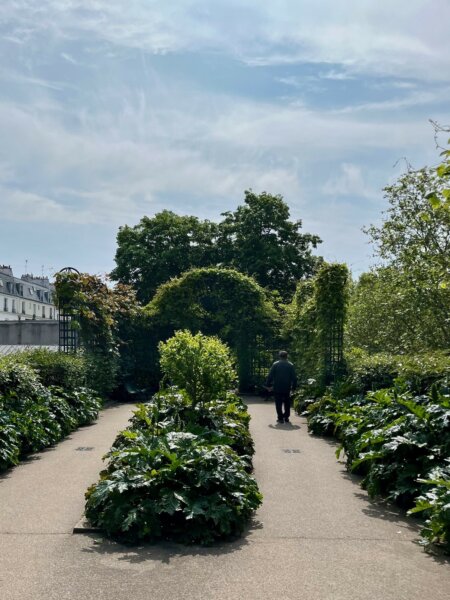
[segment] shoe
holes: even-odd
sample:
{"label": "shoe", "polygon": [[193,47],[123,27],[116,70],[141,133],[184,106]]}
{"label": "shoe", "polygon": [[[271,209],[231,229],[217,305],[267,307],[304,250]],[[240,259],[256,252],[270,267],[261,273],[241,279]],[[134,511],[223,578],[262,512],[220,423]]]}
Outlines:
{"label": "shoe", "polygon": [[277,423],[279,423],[283,424],[284,422],[284,420],[282,419],[277,419]]}
{"label": "shoe", "polygon": [[290,419],[289,418],[285,418],[284,421],[286,423],[290,424]]}

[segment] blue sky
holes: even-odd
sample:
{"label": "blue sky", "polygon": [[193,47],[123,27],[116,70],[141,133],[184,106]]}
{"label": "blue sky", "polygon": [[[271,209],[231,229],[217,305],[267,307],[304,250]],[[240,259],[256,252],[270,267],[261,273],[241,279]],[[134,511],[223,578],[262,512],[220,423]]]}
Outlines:
{"label": "blue sky", "polygon": [[416,168],[439,161],[429,118],[450,124],[450,5],[447,0],[393,0],[386,2],[359,0],[309,2],[305,0],[240,1],[226,0],[174,0],[167,2],[143,0],[1,0],[0,13],[0,260],[22,273],[26,259],[31,271],[48,274],[67,265],[100,274],[114,267],[115,238],[119,225],[137,223],[144,214],[151,215],[165,208],[214,220],[241,203],[245,188],[282,194],[290,207],[292,218],[302,218],[305,231],[319,234],[324,241],[319,250],[328,260],[347,261],[356,275],[373,263],[372,252],[360,227],[379,220],[386,203],[381,190],[404,170],[403,156]]}

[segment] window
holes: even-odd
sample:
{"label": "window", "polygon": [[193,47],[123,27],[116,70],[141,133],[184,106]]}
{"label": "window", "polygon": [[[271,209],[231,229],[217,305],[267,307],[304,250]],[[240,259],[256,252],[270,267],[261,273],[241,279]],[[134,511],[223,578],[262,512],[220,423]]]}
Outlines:
{"label": "window", "polygon": [[35,318],[36,314],[36,304],[33,304],[33,315]]}
{"label": "window", "polygon": [[16,302],[13,298],[12,303],[12,310],[11,312],[15,313],[16,311]]}
{"label": "window", "polygon": [[43,305],[42,310],[42,317],[45,318],[45,308]]}
{"label": "window", "polygon": [[3,287],[4,285],[3,280],[0,279],[0,287]]}
{"label": "window", "polygon": [[22,302],[22,314],[25,314],[26,312],[25,302],[23,300]]}
{"label": "window", "polygon": [[4,298],[4,311],[7,312],[8,312],[8,299],[6,298]]}
{"label": "window", "polygon": [[50,310],[50,319],[53,319],[53,312],[52,308],[48,309]]}

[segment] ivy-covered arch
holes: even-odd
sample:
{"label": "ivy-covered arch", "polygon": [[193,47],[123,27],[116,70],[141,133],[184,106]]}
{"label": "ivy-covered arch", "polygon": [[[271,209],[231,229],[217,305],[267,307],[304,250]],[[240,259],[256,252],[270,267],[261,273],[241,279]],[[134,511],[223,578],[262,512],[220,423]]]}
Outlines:
{"label": "ivy-covered arch", "polygon": [[258,337],[270,338],[276,330],[278,318],[277,313],[268,293],[252,278],[232,269],[218,268],[201,268],[190,270],[179,277],[171,280],[160,286],[151,302],[145,308],[145,313],[148,319],[148,326],[159,339],[166,339],[179,329],[187,329],[195,333],[200,331],[206,335],[216,335],[229,344],[236,354],[241,388],[246,389],[252,384],[250,367],[251,351]]}

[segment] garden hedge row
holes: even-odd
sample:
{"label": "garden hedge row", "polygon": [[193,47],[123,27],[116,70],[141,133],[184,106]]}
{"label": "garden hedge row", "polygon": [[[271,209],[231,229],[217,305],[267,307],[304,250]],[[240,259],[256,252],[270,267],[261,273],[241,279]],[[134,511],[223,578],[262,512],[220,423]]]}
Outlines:
{"label": "garden hedge row", "polygon": [[97,417],[101,404],[100,400],[90,389],[76,386],[77,380],[84,368],[78,358],[47,352],[40,352],[3,358],[0,362],[0,471],[15,465],[30,452],[35,452],[52,445],[78,427],[89,423]]}
{"label": "garden hedge row", "polygon": [[409,508],[411,513],[424,512],[427,521],[422,532],[425,546],[433,543],[442,545],[450,552],[450,398],[447,387],[434,384],[427,394],[415,394],[404,382],[398,381],[394,387],[342,398],[329,393],[309,405],[307,410],[309,430],[315,434],[334,435],[342,442],[337,454],[344,450],[348,469],[363,476],[362,485],[372,497],[385,497],[405,508]]}

